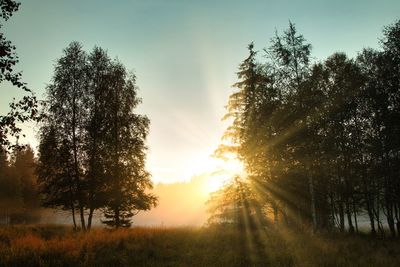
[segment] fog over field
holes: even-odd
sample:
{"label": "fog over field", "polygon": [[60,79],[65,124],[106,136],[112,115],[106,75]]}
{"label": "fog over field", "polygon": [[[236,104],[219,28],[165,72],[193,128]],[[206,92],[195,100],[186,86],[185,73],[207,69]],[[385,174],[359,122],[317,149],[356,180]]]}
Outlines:
{"label": "fog over field", "polygon": [[103,0],[0,0],[0,267],[123,267],[127,266],[198,267],[396,267],[400,266],[400,0],[394,0],[217,0],[150,0],[109,1]]}

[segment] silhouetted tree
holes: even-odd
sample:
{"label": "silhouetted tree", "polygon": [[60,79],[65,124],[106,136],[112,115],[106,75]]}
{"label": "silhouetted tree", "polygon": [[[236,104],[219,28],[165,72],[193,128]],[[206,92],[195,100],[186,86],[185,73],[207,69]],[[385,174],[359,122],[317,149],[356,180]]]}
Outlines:
{"label": "silhouetted tree", "polygon": [[146,191],[152,187],[150,175],[145,169],[146,146],[145,141],[148,131],[149,120],[146,116],[135,114],[134,110],[141,100],[137,95],[137,87],[135,83],[136,78],[133,74],[129,74],[121,63],[115,61],[110,64],[110,68],[106,78],[106,92],[104,96],[107,100],[103,112],[105,117],[104,122],[104,126],[106,130],[103,135],[106,140],[107,155],[105,157],[105,173],[107,181],[107,185],[106,194],[107,198],[104,213],[105,218],[102,222],[110,226],[119,227],[129,227],[131,224],[131,217],[141,210],[147,210],[156,205],[157,198]]}
{"label": "silhouetted tree", "polygon": [[[64,192],[71,191],[66,194],[70,199],[61,197],[61,202],[57,201],[53,204],[66,208],[72,207],[74,212],[76,208],[79,212],[81,229],[86,230],[84,211],[86,204],[84,174],[85,170],[84,161],[86,157],[84,142],[88,112],[86,103],[88,94],[87,69],[87,56],[79,43],[73,41],[64,51],[64,56],[59,59],[55,67],[55,71],[52,82],[47,88],[47,102],[46,119],[42,125],[42,130],[43,134],[42,143],[43,149],[39,152],[41,157],[53,149],[58,150],[54,157],[58,161],[56,167],[60,167],[59,174],[64,177],[58,182],[59,177],[51,176],[54,167],[41,160],[45,164],[40,164],[39,176],[44,189],[48,183],[55,187],[60,186],[60,189],[52,188],[46,193],[50,195],[60,190]],[[54,148],[49,148],[46,143],[48,138],[56,144]],[[43,173],[50,175],[41,177]],[[42,169],[50,168],[49,171]]]}
{"label": "silhouetted tree", "polygon": [[108,129],[105,126],[105,115],[104,111],[107,107],[107,100],[108,85],[107,78],[109,74],[111,61],[106,52],[102,48],[95,47],[88,58],[88,63],[90,67],[88,68],[89,86],[88,104],[89,115],[86,127],[85,148],[87,155],[85,165],[87,166],[86,177],[88,200],[87,208],[89,209],[88,222],[88,228],[91,228],[94,211],[104,206],[106,202],[106,175],[105,171],[106,157],[108,152],[106,135],[105,134]]}
{"label": "silhouetted tree", "polygon": [[250,185],[247,180],[238,176],[235,177],[221,189],[213,193],[212,194],[208,202],[210,216],[208,222],[210,225],[215,224],[225,224],[237,226],[242,229],[249,228],[258,228],[265,225],[265,216],[262,210],[263,206],[257,199],[256,195],[252,190]]}
{"label": "silhouetted tree", "polygon": [[36,176],[34,172],[35,168],[35,159],[33,151],[28,145],[24,148],[20,148],[13,153],[12,157],[8,157],[6,152],[3,149],[0,156],[0,217],[5,224],[28,223],[37,222],[40,217],[40,207]]}
{"label": "silhouetted tree", "polygon": [[18,124],[32,119],[37,121],[41,118],[38,115],[38,107],[37,100],[32,91],[21,80],[22,72],[17,72],[13,69],[18,62],[18,57],[15,51],[16,47],[8,40],[6,38],[2,29],[5,22],[19,9],[20,3],[12,0],[1,0],[0,3],[0,83],[7,82],[14,86],[23,90],[27,93],[22,99],[17,102],[10,103],[10,112],[6,115],[0,117],[0,145],[7,149],[11,149],[18,146],[10,142],[10,136],[14,136],[17,140],[21,135],[21,129]]}
{"label": "silhouetted tree", "polygon": [[400,21],[384,28],[384,36],[381,50],[364,49],[355,60],[349,58],[343,53],[335,53],[320,63],[310,64],[311,45],[306,43],[304,37],[298,34],[293,24],[281,35],[276,34],[266,51],[266,63],[256,62],[253,43],[249,46],[250,56],[239,66],[237,89],[229,98],[227,117],[233,119],[224,136],[231,139],[226,145],[221,145],[215,154],[235,153],[246,167],[245,182],[251,184],[252,192],[262,204],[265,212],[271,206],[276,225],[280,219],[290,226],[312,221],[313,229],[329,229],[334,226],[352,232],[358,231],[358,217],[364,213],[369,217],[372,234],[378,230],[384,236],[384,219],[393,236],[400,233],[399,172],[400,138],[400,56],[399,51]]}
{"label": "silhouetted tree", "polygon": [[40,217],[40,207],[39,192],[37,184],[37,177],[35,173],[36,161],[34,153],[32,148],[29,145],[25,147],[14,151],[13,159],[12,164],[12,171],[14,178],[19,181],[20,185],[21,194],[23,205],[23,211],[18,216],[18,220],[21,222],[30,222],[30,223],[38,221]]}
{"label": "silhouetted tree", "polygon": [[21,190],[21,185],[19,180],[14,176],[12,172],[12,168],[8,160],[6,151],[0,147],[0,202],[1,218],[6,225],[12,222],[12,215],[22,210],[23,202]]}
{"label": "silhouetted tree", "polygon": [[144,142],[148,132],[149,120],[145,116],[134,114],[134,108],[141,102],[136,93],[135,76],[128,74],[122,64],[109,58],[106,52],[100,48],[95,48],[90,55],[83,51],[79,43],[73,42],[64,51],[64,56],[58,60],[52,82],[48,87],[46,109],[44,113],[46,117],[41,128],[41,142],[39,150],[39,159],[38,172],[41,191],[45,197],[44,205],[70,210],[76,228],[75,212],[79,212],[80,226],[83,230],[90,229],[95,210],[103,209],[106,217],[105,223],[117,227],[130,225],[131,217],[140,210],[149,209],[156,204],[156,197],[146,191],[152,187],[150,175],[145,169],[146,146]]}
{"label": "silhouetted tree", "polygon": [[[225,143],[219,146],[215,153],[218,156],[223,158],[229,154],[236,154],[245,165],[248,176],[255,180],[260,180],[259,178],[266,174],[260,171],[260,165],[265,166],[263,147],[259,143],[263,141],[264,133],[258,130],[262,119],[262,112],[265,111],[265,100],[271,98],[268,86],[270,81],[266,75],[264,69],[256,61],[256,54],[253,43],[248,45],[249,55],[239,66],[239,70],[237,74],[239,81],[232,86],[237,89],[229,98],[227,109],[227,113],[223,119],[231,119],[232,123],[228,128],[224,134]],[[258,190],[266,191],[263,184],[259,183],[257,186]],[[226,195],[227,191],[219,197],[232,197]],[[215,210],[218,210],[218,203],[223,203],[217,200]],[[242,197],[247,197],[247,194],[243,194]],[[232,186],[240,185],[237,179],[237,184]],[[247,202],[251,200],[242,200]]]}
{"label": "silhouetted tree", "polygon": [[[282,204],[280,208],[283,213],[286,222],[288,222],[288,214],[292,214],[293,220],[295,212],[300,217],[300,210],[306,211],[308,209],[315,229],[316,226],[315,193],[313,178],[310,163],[310,151],[304,150],[304,138],[310,132],[307,123],[303,116],[308,116],[308,109],[298,97],[302,93],[305,82],[310,75],[310,61],[311,45],[307,43],[303,35],[298,34],[294,24],[289,21],[289,28],[280,35],[276,33],[274,38],[271,39],[271,44],[269,48],[265,50],[268,62],[265,64],[272,69],[271,74],[273,75],[274,85],[277,89],[280,102],[280,107],[274,114],[275,133],[273,132],[275,137],[274,148],[275,153],[279,156],[280,166],[275,166],[276,171],[280,173],[280,178],[275,180],[274,185],[275,195],[275,199],[280,199]],[[306,191],[304,179],[308,180],[308,187],[310,197],[295,198],[299,192]],[[311,203],[307,206],[305,202]]]}

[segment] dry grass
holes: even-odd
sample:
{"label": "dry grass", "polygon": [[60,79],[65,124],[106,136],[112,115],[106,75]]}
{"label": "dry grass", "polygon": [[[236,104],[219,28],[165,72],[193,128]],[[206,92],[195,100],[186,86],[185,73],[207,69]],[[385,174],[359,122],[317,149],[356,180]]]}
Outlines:
{"label": "dry grass", "polygon": [[301,234],[285,231],[274,231],[270,230],[253,232],[239,231],[225,227],[221,228],[137,228],[113,231],[104,229],[95,229],[88,233],[76,233],[65,227],[53,226],[23,226],[18,227],[0,227],[0,266],[113,266],[234,266],[400,266],[400,242],[396,240],[380,240],[365,236],[330,236]]}

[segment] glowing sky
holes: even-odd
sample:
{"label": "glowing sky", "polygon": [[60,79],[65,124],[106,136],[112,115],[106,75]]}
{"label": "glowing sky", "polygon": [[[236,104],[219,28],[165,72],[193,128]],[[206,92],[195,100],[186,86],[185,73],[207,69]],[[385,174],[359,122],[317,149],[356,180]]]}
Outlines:
{"label": "glowing sky", "polygon": [[[321,60],[336,51],[343,51],[353,56],[364,47],[378,47],[378,40],[383,26],[393,22],[400,15],[400,1],[368,1],[364,0],[350,1],[277,1],[215,1],[129,0],[124,1],[74,0],[24,0],[20,9],[5,25],[6,36],[16,45],[20,61],[18,68],[23,70],[23,78],[39,97],[43,96],[45,86],[51,79],[54,61],[61,56],[62,50],[73,40],[81,42],[88,51],[97,45],[107,49],[112,57],[117,57],[130,69],[135,71],[143,102],[139,111],[148,115],[151,121],[151,128],[148,143],[149,147],[148,166],[155,181],[174,181],[186,179],[197,173],[212,171],[217,163],[209,159],[209,155],[215,150],[226,125],[220,122],[228,96],[236,79],[235,73],[238,65],[247,55],[246,45],[253,40],[258,50],[264,48],[276,29],[281,31],[287,28],[289,18],[313,45],[313,56]],[[12,97],[18,97],[17,90],[2,84],[0,101],[0,114],[4,114]],[[26,128],[29,142],[36,146],[33,125]]]}

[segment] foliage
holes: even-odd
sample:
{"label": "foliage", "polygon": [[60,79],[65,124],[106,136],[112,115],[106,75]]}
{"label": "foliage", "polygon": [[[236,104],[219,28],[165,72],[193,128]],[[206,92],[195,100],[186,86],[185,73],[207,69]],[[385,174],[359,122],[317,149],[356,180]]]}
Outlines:
{"label": "foliage", "polygon": [[105,218],[104,223],[114,227],[129,226],[132,216],[141,210],[147,210],[156,204],[157,198],[147,191],[152,185],[149,174],[145,169],[146,146],[145,142],[148,132],[149,121],[147,117],[133,112],[141,100],[137,95],[136,76],[127,72],[124,66],[116,60],[111,60],[103,49],[96,47],[89,56],[78,42],[73,42],[64,51],[64,55],[57,61],[52,82],[47,89],[46,109],[43,111],[46,117],[41,126],[38,169],[39,181],[41,192],[44,196],[44,206],[71,210],[74,227],[77,227],[75,212],[79,217],[81,229],[90,229],[95,209],[103,209]]}
{"label": "foliage", "polygon": [[1,152],[0,159],[0,219],[4,224],[25,223],[30,223],[37,222],[40,216],[39,207],[40,209],[39,197],[37,187],[37,178],[34,172],[36,163],[33,151],[31,147],[27,146],[27,147],[16,150],[10,159],[4,150]]}
{"label": "foliage", "polygon": [[13,144],[10,140],[10,136],[15,137],[18,141],[22,131],[18,123],[22,123],[30,120],[39,121],[41,118],[38,112],[38,103],[36,98],[33,93],[21,79],[23,74],[14,70],[15,65],[18,63],[19,59],[15,51],[16,47],[5,37],[2,29],[5,22],[19,9],[20,3],[12,0],[1,0],[0,3],[0,83],[7,82],[16,87],[21,89],[27,93],[22,99],[17,102],[12,102],[10,105],[10,110],[8,114],[0,117],[0,146],[10,149],[17,148],[19,143]]}
{"label": "foliage", "polygon": [[229,224],[238,226],[240,228],[254,228],[261,227],[266,224],[262,212],[262,207],[256,198],[249,185],[245,180],[240,177],[236,177],[217,192],[212,193],[209,203],[209,211],[212,215],[207,222],[211,225],[216,224]]}
{"label": "foliage", "polygon": [[[264,62],[257,62],[253,43],[249,47],[249,55],[239,67],[237,89],[229,98],[227,117],[233,119],[223,138],[228,138],[215,153],[221,156],[234,152],[245,165],[247,174],[246,183],[250,185],[265,211],[264,218],[272,209],[275,223],[279,221],[290,226],[311,225],[313,230],[338,228],[342,231],[358,231],[358,216],[368,215],[372,233],[384,233],[384,224],[388,225],[392,236],[400,235],[400,188],[399,179],[400,147],[399,143],[400,123],[399,43],[400,21],[384,28],[381,51],[365,49],[354,59],[350,59],[343,53],[335,53],[322,62],[311,63],[311,46],[302,35],[298,34],[294,25],[290,21],[288,30],[272,38],[270,47],[265,49]],[[225,194],[225,201],[229,201],[230,194]]]}

